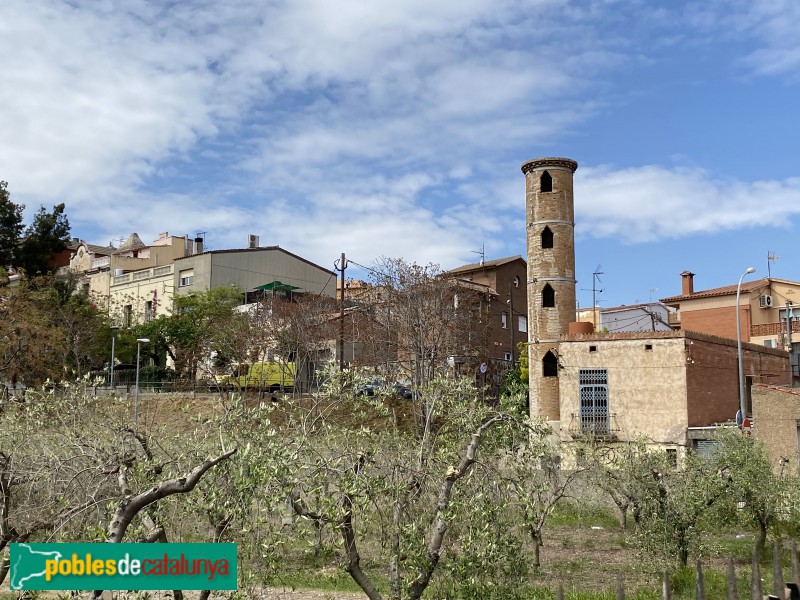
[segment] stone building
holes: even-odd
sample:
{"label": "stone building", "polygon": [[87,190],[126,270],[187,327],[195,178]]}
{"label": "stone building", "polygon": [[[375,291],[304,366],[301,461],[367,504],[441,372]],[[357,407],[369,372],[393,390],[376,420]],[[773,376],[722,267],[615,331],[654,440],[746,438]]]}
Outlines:
{"label": "stone building", "polygon": [[800,390],[760,384],[752,387],[753,411],[753,435],[764,442],[774,471],[778,473],[800,475]]}
{"label": "stone building", "polygon": [[[557,376],[552,377],[559,387],[562,440],[590,438],[611,442],[632,440],[643,435],[680,456],[686,447],[694,447],[712,437],[713,425],[733,422],[739,405],[737,342],[725,338],[689,331],[653,331],[600,334],[575,334],[562,336],[559,347]],[[747,402],[751,405],[750,392],[755,384],[785,385],[789,379],[788,355],[785,351],[752,344],[743,344],[743,355]],[[749,406],[748,415],[755,409]]]}
{"label": "stone building", "polygon": [[[530,414],[547,419],[564,442],[587,436],[613,442],[645,436],[678,455],[685,448],[710,439],[715,425],[734,421],[739,404],[739,380],[736,336],[727,331],[697,332],[685,324],[682,331],[673,331],[661,321],[670,320],[663,310],[658,314],[641,314],[648,318],[651,331],[623,333],[594,332],[592,322],[576,322],[573,176],[578,164],[567,158],[540,158],[522,164],[526,182]],[[782,349],[747,343],[743,344],[744,372],[748,397],[753,384],[787,385],[791,379],[789,354]],[[771,293],[787,299],[794,292],[768,279],[768,287],[756,281],[750,289],[752,302],[768,303],[758,297]],[[685,287],[681,300],[703,302],[705,298],[693,298],[693,289]],[[688,311],[670,304],[679,298],[670,298],[665,302],[686,317]],[[712,298],[731,295],[727,288],[719,294],[708,294]]]}

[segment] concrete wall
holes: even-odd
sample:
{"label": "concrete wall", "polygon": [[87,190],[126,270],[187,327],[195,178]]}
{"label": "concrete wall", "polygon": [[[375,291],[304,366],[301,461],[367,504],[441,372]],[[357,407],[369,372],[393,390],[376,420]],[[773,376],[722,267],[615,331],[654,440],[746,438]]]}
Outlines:
{"label": "concrete wall", "polygon": [[781,457],[789,458],[784,473],[798,475],[800,462],[800,390],[795,390],[762,385],[755,385],[752,390],[753,404],[753,435],[758,439],[763,441],[770,457],[770,463],[775,471],[779,473]]}
{"label": "concrete wall", "polygon": [[[279,248],[260,248],[225,251],[216,251],[188,257],[175,261],[175,285],[178,293],[202,292],[214,288],[236,284],[243,292],[252,292],[258,286],[276,281],[295,286],[306,292],[319,293],[332,297],[336,294],[336,275]],[[192,285],[180,286],[181,272],[193,271],[194,280]]]}

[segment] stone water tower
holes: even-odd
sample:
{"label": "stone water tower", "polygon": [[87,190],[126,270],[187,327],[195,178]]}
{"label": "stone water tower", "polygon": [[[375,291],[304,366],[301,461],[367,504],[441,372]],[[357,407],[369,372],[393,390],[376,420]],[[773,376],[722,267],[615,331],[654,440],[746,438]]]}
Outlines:
{"label": "stone water tower", "polygon": [[577,162],[566,158],[540,158],[525,162],[521,167],[526,179],[527,267],[530,413],[552,421],[560,421],[559,396],[559,337],[568,331],[568,323],[575,321],[576,292],[575,265],[573,175],[578,166]]}

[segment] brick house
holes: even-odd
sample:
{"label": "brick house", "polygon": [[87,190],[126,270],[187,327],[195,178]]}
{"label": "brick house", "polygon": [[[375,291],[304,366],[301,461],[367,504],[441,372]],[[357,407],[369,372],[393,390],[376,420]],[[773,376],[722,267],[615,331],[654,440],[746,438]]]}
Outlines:
{"label": "brick house", "polygon": [[484,288],[489,299],[487,311],[490,326],[486,329],[487,355],[490,360],[509,365],[517,364],[519,352],[516,345],[528,342],[527,301],[526,285],[527,263],[520,255],[469,264],[447,271],[444,275],[474,286]]}
{"label": "brick house", "polygon": [[[644,435],[679,457],[687,447],[694,447],[710,436],[701,429],[734,420],[739,404],[737,354],[736,342],[725,338],[691,331],[663,331],[602,334],[569,334],[562,336],[559,347],[557,371],[545,371],[544,375],[558,378],[560,405],[560,424],[562,439],[568,441],[588,436],[609,441],[628,441]],[[788,352],[747,343],[743,347],[743,360],[748,396],[753,384],[785,385],[789,380]]]}
{"label": "brick house", "polygon": [[[742,282],[740,297],[740,321],[742,341],[760,344],[770,347],[785,347],[787,304],[792,318],[792,332],[798,334],[797,338],[800,342],[800,310],[792,311],[793,302],[800,304],[800,282],[771,278]],[[736,339],[736,300],[737,284],[699,291],[694,290],[694,274],[685,270],[682,275],[682,293],[660,300],[671,309],[670,322],[674,327],[686,330],[698,331],[729,338]]]}

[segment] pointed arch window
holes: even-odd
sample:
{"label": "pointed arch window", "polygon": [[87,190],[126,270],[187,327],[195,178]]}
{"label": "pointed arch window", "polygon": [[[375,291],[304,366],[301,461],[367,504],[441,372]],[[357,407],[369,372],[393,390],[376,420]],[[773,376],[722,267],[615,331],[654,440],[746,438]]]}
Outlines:
{"label": "pointed arch window", "polygon": [[550,349],[545,355],[542,360],[542,373],[544,377],[558,377],[558,361],[556,355]]}
{"label": "pointed arch window", "polygon": [[541,246],[543,249],[552,248],[554,247],[554,235],[551,229],[547,226],[542,230],[541,237]]}
{"label": "pointed arch window", "polygon": [[552,176],[547,172],[549,171],[544,171],[540,178],[540,192],[553,192],[553,181]]}
{"label": "pointed arch window", "polygon": [[555,307],[555,290],[549,285],[551,284],[546,284],[542,291],[542,307]]}

